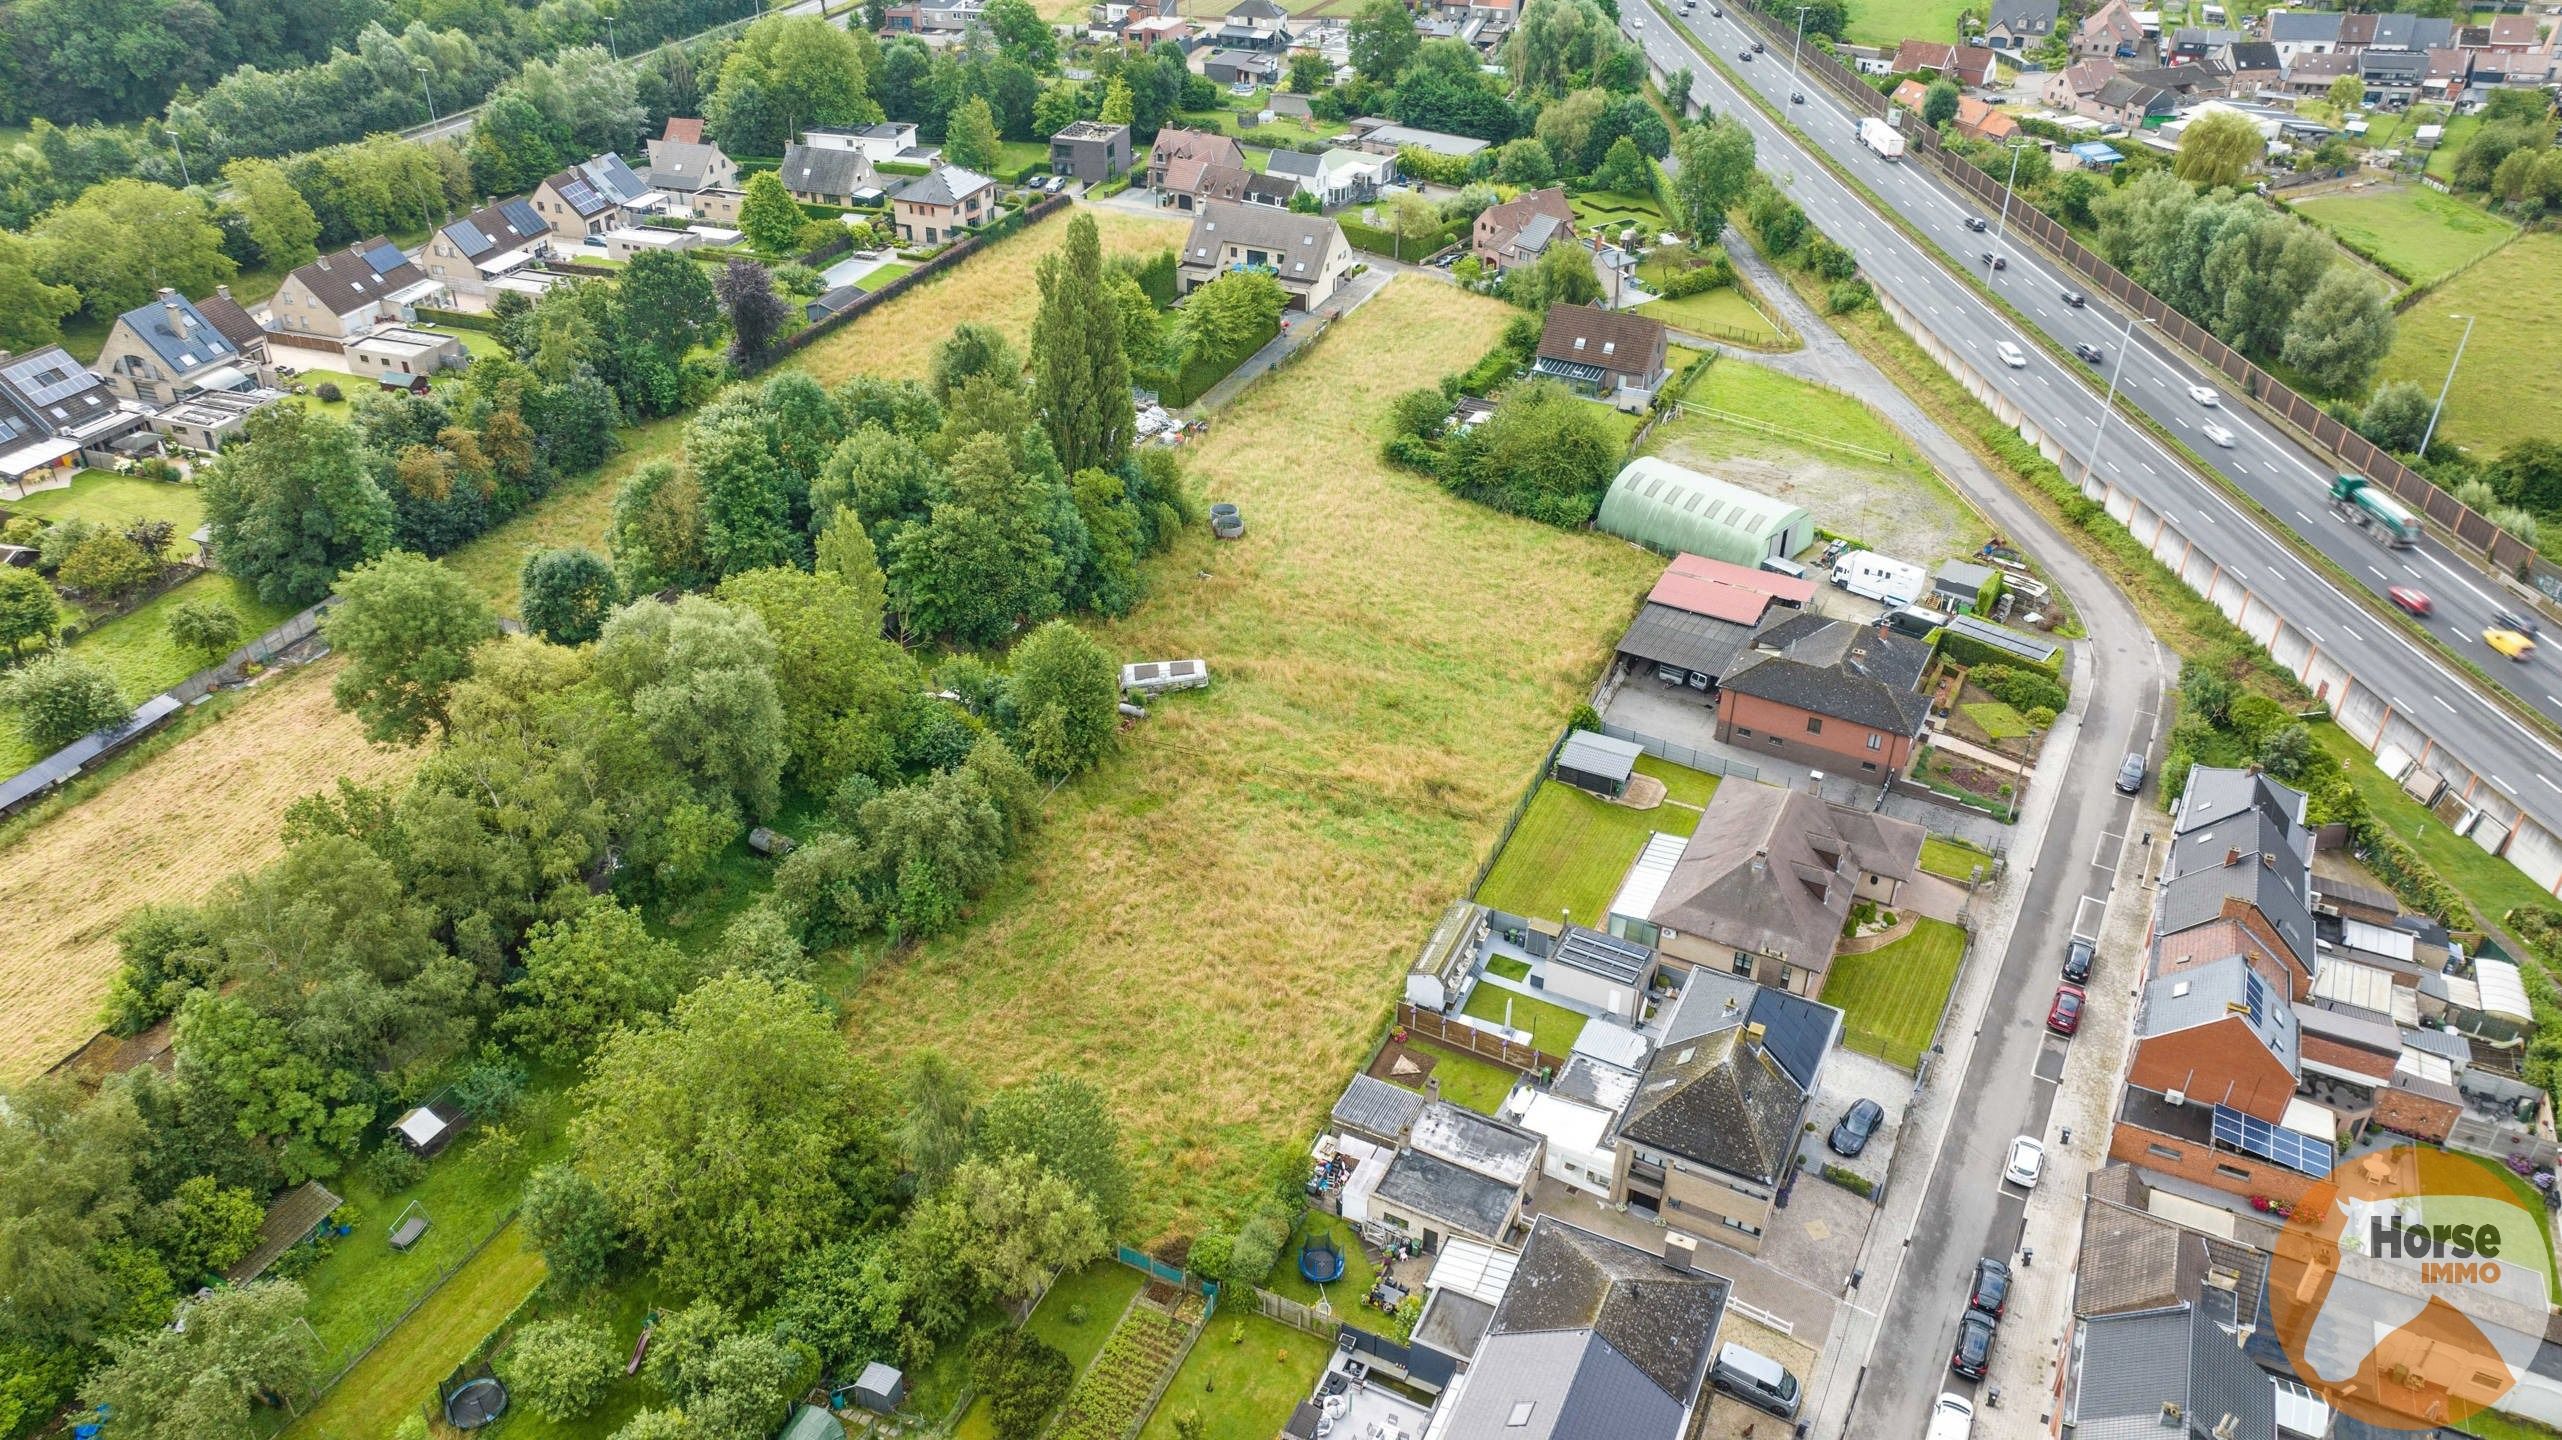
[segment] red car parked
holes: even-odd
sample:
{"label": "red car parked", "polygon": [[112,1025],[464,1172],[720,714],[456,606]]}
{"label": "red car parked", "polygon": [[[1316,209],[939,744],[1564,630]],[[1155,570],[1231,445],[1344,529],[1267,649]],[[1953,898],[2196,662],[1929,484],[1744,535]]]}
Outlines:
{"label": "red car parked", "polygon": [[2407,586],[2388,587],[2388,597],[2397,607],[2414,616],[2425,617],[2432,612],[2432,602],[2429,596],[2423,592]]}
{"label": "red car parked", "polygon": [[2062,984],[2056,991],[2046,1021],[2047,1028],[2056,1034],[2070,1036],[2077,1032],[2087,993],[2080,987],[2070,984]]}

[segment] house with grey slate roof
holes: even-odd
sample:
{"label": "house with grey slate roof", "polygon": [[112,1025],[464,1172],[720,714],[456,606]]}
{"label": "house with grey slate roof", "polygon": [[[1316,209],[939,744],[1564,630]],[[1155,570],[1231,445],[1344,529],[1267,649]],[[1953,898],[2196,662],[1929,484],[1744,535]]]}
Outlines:
{"label": "house with grey slate roof", "polygon": [[582,244],[588,237],[635,224],[640,217],[663,208],[665,197],[653,189],[617,153],[607,152],[546,177],[535,189],[531,204],[557,238],[571,245]]}
{"label": "house with grey slate roof", "polygon": [[1680,1440],[1706,1405],[1702,1390],[1731,1288],[1726,1280],[1542,1215],[1537,1221],[1471,1365],[1444,1394],[1448,1436],[1533,1440]]}
{"label": "house with grey slate roof", "polygon": [[735,189],[739,183],[738,168],[717,143],[705,140],[703,122],[695,117],[668,117],[663,135],[647,142],[648,183],[654,188],[672,195],[689,196],[707,189]]}
{"label": "house with grey slate roof", "polygon": [[2059,6],[2056,0],[1992,0],[1983,42],[1991,48],[2016,54],[2042,46],[2055,34]]}
{"label": "house with grey slate roof", "polygon": [[1616,1161],[1611,1200],[1658,1219],[1668,1227],[1757,1255],[1780,1184],[1792,1167],[1810,1093],[1767,1048],[1765,1026],[1750,1022],[1658,1048],[1642,1074],[1613,1134]]}
{"label": "house with grey slate roof", "polygon": [[1400,1148],[1369,1198],[1369,1227],[1374,1235],[1421,1240],[1428,1251],[1437,1251],[1445,1240],[1456,1237],[1509,1246],[1529,1190],[1539,1174],[1544,1141],[1539,1135],[1448,1102],[1435,1100],[1419,1109]]}
{"label": "house with grey slate roof", "polygon": [[839,206],[851,206],[857,193],[878,185],[873,160],[863,149],[788,143],[777,174],[796,201]]}
{"label": "house with grey slate roof", "polygon": [[928,174],[913,179],[891,194],[893,220],[901,242],[913,245],[940,245],[960,239],[964,233],[993,218],[996,212],[997,181],[962,167],[938,162]]}
{"label": "house with grey slate roof", "polygon": [[1909,821],[1826,800],[1811,791],[1756,784],[1719,787],[1649,907],[1642,927],[1615,925],[1642,941],[1651,939],[1664,959],[1702,973],[1729,973],[1798,995],[1818,994],[1851,908],[1860,898],[1891,906],[1917,868],[1925,831]]}
{"label": "house with grey slate roof", "polygon": [[2277,1440],[2275,1388],[2271,1379],[2243,1350],[2249,1324],[2237,1314],[2232,1291],[2209,1287],[2194,1303],[2079,1321],[2066,1384],[2064,1426],[2080,1440]]}
{"label": "house with grey slate roof", "polygon": [[1235,270],[1262,270],[1272,275],[1286,293],[1290,310],[1315,310],[1332,297],[1347,277],[1352,261],[1350,247],[1336,220],[1262,206],[1211,200],[1197,212],[1178,259],[1178,291],[1185,294],[1220,275]]}
{"label": "house with grey slate roof", "polygon": [[1787,617],[1755,634],[1752,650],[1719,680],[1717,739],[1869,785],[1884,785],[1904,770],[1929,715],[1929,700],[1917,687],[1933,653],[1928,645],[1889,630],[1803,613]]}

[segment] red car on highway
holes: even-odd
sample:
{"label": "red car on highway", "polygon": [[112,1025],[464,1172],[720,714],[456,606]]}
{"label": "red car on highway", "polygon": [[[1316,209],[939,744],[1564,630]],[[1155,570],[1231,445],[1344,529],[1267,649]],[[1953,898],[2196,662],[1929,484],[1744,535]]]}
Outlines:
{"label": "red car on highway", "polygon": [[2414,616],[2425,617],[2432,612],[2432,602],[2427,594],[2414,588],[2405,586],[2388,587],[2388,597],[2397,607]]}
{"label": "red car on highway", "polygon": [[2046,1021],[2047,1028],[2057,1034],[2071,1037],[2077,1031],[2087,993],[2080,987],[2070,984],[2059,985],[2054,997]]}

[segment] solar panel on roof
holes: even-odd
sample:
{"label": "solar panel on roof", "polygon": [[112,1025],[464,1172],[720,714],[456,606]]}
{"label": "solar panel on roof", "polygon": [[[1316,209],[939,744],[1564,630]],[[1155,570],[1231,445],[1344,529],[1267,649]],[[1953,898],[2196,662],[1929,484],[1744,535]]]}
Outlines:
{"label": "solar panel on roof", "polygon": [[365,251],[364,259],[379,275],[406,263],[406,257],[397,247],[387,242]]}
{"label": "solar panel on roof", "polygon": [[2330,1142],[2304,1133],[2287,1129],[2219,1104],[2213,1110],[2212,1133],[2216,1142],[2317,1178],[2328,1174],[2335,1163],[2335,1148]]}
{"label": "solar panel on roof", "polygon": [[492,243],[489,237],[467,219],[458,221],[447,227],[447,233],[464,246],[467,251],[476,253],[486,248]]}
{"label": "solar panel on roof", "polygon": [[573,180],[562,188],[563,200],[583,215],[599,205],[600,198],[595,190],[584,180]]}
{"label": "solar panel on roof", "polygon": [[39,354],[11,365],[0,371],[34,406],[47,406],[87,388],[92,381],[86,372],[62,362],[50,354]]}
{"label": "solar panel on roof", "polygon": [[502,216],[519,237],[531,235],[547,228],[528,202],[520,200],[510,200],[501,203],[499,209]]}

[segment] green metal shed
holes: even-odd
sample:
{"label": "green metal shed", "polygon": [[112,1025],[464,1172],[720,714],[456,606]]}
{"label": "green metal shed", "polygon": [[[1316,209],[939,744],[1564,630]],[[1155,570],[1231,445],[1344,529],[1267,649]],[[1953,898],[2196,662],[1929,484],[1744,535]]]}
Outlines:
{"label": "green metal shed", "polygon": [[1804,508],[1653,457],[1641,457],[1630,462],[1612,482],[1595,521],[1598,529],[1670,554],[1686,552],[1746,566],[1757,566],[1764,558],[1791,558],[1814,542],[1812,516]]}

